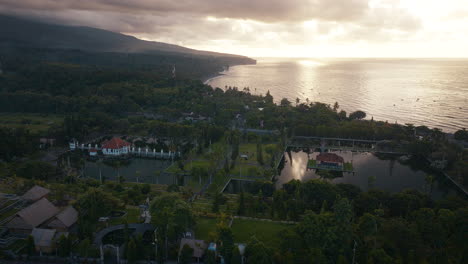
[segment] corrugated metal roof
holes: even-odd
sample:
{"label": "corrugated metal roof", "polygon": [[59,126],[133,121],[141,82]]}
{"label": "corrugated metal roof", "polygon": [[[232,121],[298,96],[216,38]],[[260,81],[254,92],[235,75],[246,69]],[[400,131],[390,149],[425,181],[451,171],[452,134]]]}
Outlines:
{"label": "corrugated metal roof", "polygon": [[33,187],[25,193],[22,197],[23,199],[31,201],[36,201],[43,197],[49,193],[50,193],[50,190],[37,185],[36,185]]}
{"label": "corrugated metal roof", "polygon": [[55,220],[51,222],[48,226],[51,227],[70,227],[77,222],[78,218],[78,212],[71,206],[69,206],[57,215]]}
{"label": "corrugated metal roof", "polygon": [[32,227],[36,227],[51,218],[59,212],[59,209],[50,202],[46,198],[42,198],[42,199],[23,209],[16,214]]}

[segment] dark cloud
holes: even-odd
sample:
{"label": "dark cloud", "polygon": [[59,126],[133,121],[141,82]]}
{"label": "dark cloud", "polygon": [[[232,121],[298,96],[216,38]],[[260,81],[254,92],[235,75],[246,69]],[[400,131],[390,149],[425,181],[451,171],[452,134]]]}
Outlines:
{"label": "dark cloud", "polygon": [[398,0],[219,0],[0,0],[0,13],[9,14],[38,19],[53,23],[90,26],[124,33],[147,39],[182,45],[194,48],[207,49],[213,48],[218,51],[237,52],[237,49],[250,52],[255,49],[287,49],[291,47],[307,47],[315,44],[324,46],[336,44],[345,46],[358,41],[381,43],[410,38],[423,28],[423,23],[407,10],[397,7]]}
{"label": "dark cloud", "polygon": [[246,19],[268,22],[289,21],[299,21],[315,19],[337,21],[350,21],[358,18],[365,14],[368,7],[367,0],[254,0],[136,0],[127,1],[125,0],[2,0],[0,6],[7,9],[40,10],[54,11],[73,10],[98,11],[124,13],[141,13],[158,15],[162,16],[174,13],[182,13],[195,14],[201,16],[212,16],[225,18]]}

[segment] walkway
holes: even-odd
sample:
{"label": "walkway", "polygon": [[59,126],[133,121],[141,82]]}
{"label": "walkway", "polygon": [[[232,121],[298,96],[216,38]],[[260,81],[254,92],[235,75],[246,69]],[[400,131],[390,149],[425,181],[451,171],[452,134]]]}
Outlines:
{"label": "walkway", "polygon": [[294,136],[292,139],[292,140],[297,139],[310,139],[327,140],[344,141],[353,142],[372,143],[376,143],[380,141],[376,140],[362,139],[342,138],[337,138],[325,137],[307,136]]}
{"label": "walkway", "polygon": [[[102,239],[108,234],[114,231],[121,230],[125,228],[125,224],[120,224],[122,225],[117,225],[106,228],[98,232],[96,235],[93,243],[99,247],[102,243]],[[132,234],[136,232],[139,233],[143,234],[147,231],[152,231],[156,228],[151,224],[128,224],[128,228],[130,229],[134,229],[133,233]]]}
{"label": "walkway", "polygon": [[278,220],[274,220],[266,218],[259,218],[243,216],[233,216],[233,219],[238,219],[251,220],[258,221],[271,222],[275,223],[290,224],[297,224],[299,223],[294,221]]}
{"label": "walkway", "polygon": [[[377,140],[362,139],[340,138],[318,137],[295,136],[289,141],[288,147],[295,148],[318,148],[332,150],[350,151],[357,152],[366,152],[388,154],[402,155],[406,155],[409,153],[400,146],[393,147],[385,146],[381,146],[377,143],[388,141],[384,140],[377,141]],[[342,146],[341,143],[342,142],[352,143],[352,146]],[[320,143],[317,143],[317,140],[320,140]],[[311,139],[314,142],[310,142]]]}

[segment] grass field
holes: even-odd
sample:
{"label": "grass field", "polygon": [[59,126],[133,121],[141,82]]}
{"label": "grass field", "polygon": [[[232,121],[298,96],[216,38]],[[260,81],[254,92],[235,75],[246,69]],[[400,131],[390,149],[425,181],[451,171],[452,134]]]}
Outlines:
{"label": "grass field", "polygon": [[36,133],[45,132],[51,127],[55,125],[63,123],[63,117],[59,115],[38,114],[26,113],[0,113],[0,126],[4,127],[13,128],[25,128],[30,130],[31,132]]}
{"label": "grass field", "polygon": [[[234,236],[234,241],[237,243],[246,243],[254,235],[261,241],[262,241],[268,246],[273,246],[279,244],[279,233],[284,230],[294,228],[294,225],[273,222],[253,220],[235,219],[231,228]],[[213,218],[201,217],[197,219],[197,223],[195,229],[195,235],[196,239],[201,239],[209,242],[212,237],[209,233],[214,234],[218,220],[219,219]]]}
{"label": "grass field", "polygon": [[195,229],[195,238],[203,240],[208,241],[211,239],[209,234],[216,231],[217,218],[213,218],[201,217],[197,219],[197,223]]}
{"label": "grass field", "polygon": [[124,224],[126,220],[127,223],[141,223],[140,218],[140,210],[138,207],[134,206],[127,206],[125,211],[128,213],[125,216],[117,218],[110,219],[109,222],[109,226],[114,225]]}
{"label": "grass field", "polygon": [[264,242],[268,246],[279,245],[279,234],[282,230],[294,228],[294,225],[273,222],[253,220],[235,219],[232,226],[232,230],[234,235],[234,241],[239,243],[243,243],[248,242],[251,236],[255,235],[259,240]]}

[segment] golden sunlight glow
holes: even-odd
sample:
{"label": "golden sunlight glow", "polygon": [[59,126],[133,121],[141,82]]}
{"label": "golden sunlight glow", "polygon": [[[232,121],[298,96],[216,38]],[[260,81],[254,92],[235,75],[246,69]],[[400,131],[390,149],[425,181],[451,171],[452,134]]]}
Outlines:
{"label": "golden sunlight glow", "polygon": [[[468,57],[468,35],[460,32],[468,32],[468,6],[465,0],[369,0],[366,11],[348,20],[340,20],[312,16],[304,20],[292,21],[264,21],[253,18],[240,18],[211,15],[205,16],[201,27],[209,27],[204,35],[209,38],[198,39],[185,37],[193,32],[184,27],[180,29],[180,33],[174,34],[167,38],[158,33],[154,39],[145,34],[145,39],[179,44],[195,49],[237,54],[253,57],[285,57],[308,58],[339,57]],[[316,61],[306,61],[298,62],[305,66],[314,67],[319,66]],[[142,36],[137,33],[132,35]]]}
{"label": "golden sunlight glow", "polygon": [[297,63],[303,66],[311,67],[315,67],[323,65],[324,64],[316,61],[310,60],[300,60],[298,61],[297,62]]}

